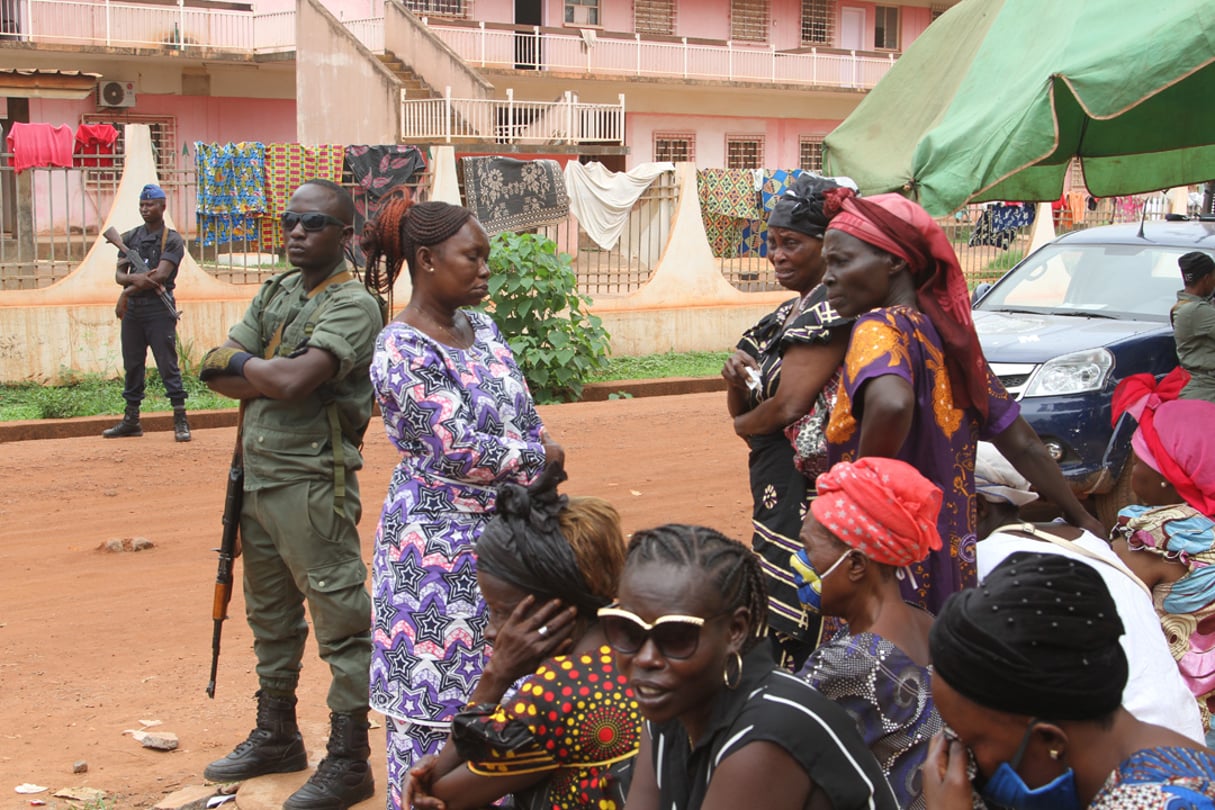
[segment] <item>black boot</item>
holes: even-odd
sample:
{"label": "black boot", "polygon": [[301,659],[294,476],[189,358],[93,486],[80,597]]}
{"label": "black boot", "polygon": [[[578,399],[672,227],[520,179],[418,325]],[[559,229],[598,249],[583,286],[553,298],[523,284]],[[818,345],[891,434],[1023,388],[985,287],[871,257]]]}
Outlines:
{"label": "black boot", "polygon": [[211,782],[233,782],[267,774],[301,771],[307,767],[307,756],[297,724],[295,712],[296,698],[275,698],[259,690],[258,695],[257,727],[227,756],[208,765],[204,771],[204,777]]}
{"label": "black boot", "polygon": [[174,407],[173,414],[175,442],[190,442],[192,437],[187,419],[186,411],[184,407]]}
{"label": "black boot", "polygon": [[138,437],[143,435],[140,419],[140,409],[138,405],[127,404],[122,421],[110,428],[103,431],[102,435],[106,438],[129,437]]}
{"label": "black boot", "polygon": [[283,810],[347,810],[351,805],[371,798],[374,794],[374,781],[368,760],[370,755],[367,714],[366,710],[358,713],[346,714],[330,713],[331,731],[327,748],[327,755],[321,762],[316,771],[302,787],[289,797],[283,805]]}

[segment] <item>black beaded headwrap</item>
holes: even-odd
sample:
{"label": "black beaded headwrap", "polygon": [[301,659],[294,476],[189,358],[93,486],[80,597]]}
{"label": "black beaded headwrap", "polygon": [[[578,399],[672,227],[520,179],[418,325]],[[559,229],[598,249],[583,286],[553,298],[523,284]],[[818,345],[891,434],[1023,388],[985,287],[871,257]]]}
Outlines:
{"label": "black beaded headwrap", "polygon": [[1124,630],[1116,606],[1100,575],[1090,565],[1058,555],[1021,552],[1008,556],[979,586],[954,594],[945,603],[931,629],[929,640],[934,673],[960,694],[981,706],[1014,714],[1037,717],[1049,721],[1101,720],[1120,705],[1129,667],[1119,639]]}
{"label": "black beaded headwrap", "polygon": [[1188,287],[1215,270],[1215,260],[1207,253],[1200,251],[1194,251],[1183,255],[1177,260],[1185,283]]}
{"label": "black beaded headwrap", "polygon": [[821,239],[831,218],[824,213],[825,191],[841,187],[834,180],[805,172],[798,177],[782,196],[778,197],[769,216],[767,224],[769,228],[776,227],[788,229]]}
{"label": "black beaded headwrap", "polygon": [[477,563],[479,570],[516,587],[544,601],[555,598],[578,609],[580,615],[591,618],[610,601],[592,593],[580,569],[573,549],[561,530],[558,517],[568,502],[568,498],[557,493],[557,485],[567,477],[560,467],[549,466],[528,488],[515,484],[504,484],[498,490],[494,516],[485,527],[476,544]]}

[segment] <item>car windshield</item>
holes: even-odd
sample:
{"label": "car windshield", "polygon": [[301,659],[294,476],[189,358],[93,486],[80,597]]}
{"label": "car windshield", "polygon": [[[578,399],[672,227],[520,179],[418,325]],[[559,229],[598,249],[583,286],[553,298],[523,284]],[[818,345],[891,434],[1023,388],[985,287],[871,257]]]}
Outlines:
{"label": "car windshield", "polygon": [[1015,311],[1155,321],[1167,321],[1170,309],[1176,301],[1176,293],[1183,286],[1177,261],[1188,249],[1150,244],[1116,245],[1063,243],[1046,246],[1012,269],[978,302],[977,310]]}

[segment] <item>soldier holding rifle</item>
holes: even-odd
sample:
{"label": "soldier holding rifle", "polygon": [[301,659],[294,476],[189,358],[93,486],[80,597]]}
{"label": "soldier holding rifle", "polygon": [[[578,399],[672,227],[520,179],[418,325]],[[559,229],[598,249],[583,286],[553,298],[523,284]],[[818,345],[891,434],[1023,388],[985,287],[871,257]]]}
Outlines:
{"label": "soldier holding rifle", "polygon": [[176,350],[176,326],[178,317],[173,298],[175,279],[186,249],[182,237],[163,222],[167,195],[158,185],[148,184],[142,190],[139,197],[140,213],[145,223],[121,235],[121,241],[143,260],[136,264],[120,251],[114,280],[123,287],[116,306],[116,314],[121,320],[121,340],[125,377],[123,395],[126,405],[123,420],[101,434],[107,438],[142,436],[140,409],[145,390],[147,351],[151,349],[174,413],[174,437],[179,443],[192,440],[185,408],[186,391],[183,386]]}

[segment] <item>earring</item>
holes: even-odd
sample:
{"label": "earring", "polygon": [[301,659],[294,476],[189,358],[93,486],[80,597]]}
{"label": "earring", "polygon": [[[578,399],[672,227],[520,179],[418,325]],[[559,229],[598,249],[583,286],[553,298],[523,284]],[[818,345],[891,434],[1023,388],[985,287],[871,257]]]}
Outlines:
{"label": "earring", "polygon": [[1161,489],[1167,488],[1169,482],[1165,481],[1161,481],[1159,484],[1160,488],[1163,488]]}
{"label": "earring", "polygon": [[[743,662],[741,654],[734,650],[727,659],[726,663],[723,669],[723,681],[727,689],[733,690],[737,688],[741,681],[743,670]],[[732,684],[729,672],[731,660],[736,662],[737,671]]]}
{"label": "earring", "polygon": [[1050,749],[1048,752],[1049,757],[1053,760],[1058,761],[1062,755],[1062,751],[1055,749]]}

